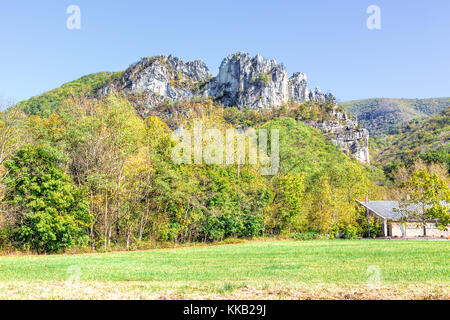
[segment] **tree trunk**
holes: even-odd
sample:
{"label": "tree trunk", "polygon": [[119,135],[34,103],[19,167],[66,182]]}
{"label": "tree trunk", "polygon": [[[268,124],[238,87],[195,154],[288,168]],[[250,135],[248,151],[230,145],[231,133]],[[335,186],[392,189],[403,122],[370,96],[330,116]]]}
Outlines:
{"label": "tree trunk", "polygon": [[104,226],[104,246],[105,252],[107,249],[107,244],[108,246],[107,239],[107,235],[108,229],[107,225],[108,211],[108,196],[106,192],[105,195],[105,209]]}
{"label": "tree trunk", "polygon": [[109,228],[108,235],[108,247],[110,246],[112,233],[112,223]]}
{"label": "tree trunk", "polygon": [[422,204],[422,214],[424,219],[423,221],[423,225],[424,237],[428,236],[426,234],[426,221],[425,219],[427,218],[425,214],[425,205],[423,201]]}
{"label": "tree trunk", "polygon": [[128,230],[127,233],[126,245],[126,249],[129,250],[130,244],[130,230]]}
{"label": "tree trunk", "polygon": [[93,224],[90,228],[90,233],[91,245],[91,249],[94,250],[95,250],[94,232],[94,227]]}
{"label": "tree trunk", "polygon": [[139,241],[142,241],[143,234],[145,225],[144,221],[146,221],[148,216],[149,209],[147,207],[146,210],[145,214],[142,215],[139,228]]}

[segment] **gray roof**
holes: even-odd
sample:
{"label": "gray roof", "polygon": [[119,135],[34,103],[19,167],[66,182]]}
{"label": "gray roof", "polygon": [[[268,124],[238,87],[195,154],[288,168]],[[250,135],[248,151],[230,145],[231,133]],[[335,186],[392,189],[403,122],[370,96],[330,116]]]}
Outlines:
{"label": "gray roof", "polygon": [[[405,214],[395,210],[399,210],[399,201],[370,201],[366,202],[357,200],[357,202],[370,210],[381,217],[385,219],[392,220],[400,220]],[[417,205],[411,205],[409,209],[411,210],[418,207]],[[441,204],[448,205],[445,201],[442,201]]]}

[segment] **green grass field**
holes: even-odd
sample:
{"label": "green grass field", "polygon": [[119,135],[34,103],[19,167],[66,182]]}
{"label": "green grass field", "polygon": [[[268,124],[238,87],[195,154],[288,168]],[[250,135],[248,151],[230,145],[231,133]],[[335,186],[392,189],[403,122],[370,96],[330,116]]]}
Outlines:
{"label": "green grass field", "polygon": [[240,244],[153,250],[149,251],[70,255],[38,256],[10,256],[0,257],[0,299],[28,298],[33,299],[71,299],[94,299],[98,298],[117,299],[182,299],[187,298],[290,299],[339,298],[349,299],[358,298],[387,298],[448,299],[450,280],[450,241],[371,241],[363,240],[345,241],[336,240],[332,241],[273,241],[249,242]]}

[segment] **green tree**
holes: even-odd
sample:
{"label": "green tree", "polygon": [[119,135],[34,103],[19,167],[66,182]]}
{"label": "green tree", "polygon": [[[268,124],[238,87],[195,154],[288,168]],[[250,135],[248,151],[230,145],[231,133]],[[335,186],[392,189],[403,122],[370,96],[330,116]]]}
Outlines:
{"label": "green tree", "polygon": [[278,177],[274,182],[275,192],[275,196],[267,215],[267,227],[271,228],[278,232],[294,232],[303,231],[302,228],[307,224],[306,219],[306,209],[304,204],[305,200],[305,192],[304,177],[298,173]]}
{"label": "green tree", "polygon": [[[416,170],[405,187],[407,196],[405,200],[400,201],[400,209],[407,215],[405,217],[419,220],[423,226],[424,236],[426,236],[426,222],[435,219],[439,220],[437,226],[444,230],[450,223],[450,213],[447,205],[450,201],[450,189],[447,183],[436,174],[428,172],[427,170],[422,169],[420,170]],[[447,201],[446,205],[443,201]]]}
{"label": "green tree", "polygon": [[9,170],[4,179],[6,187],[5,199],[9,210],[15,214],[15,223],[13,229],[13,240],[17,245],[30,248],[39,252],[57,252],[83,242],[86,238],[87,230],[91,222],[91,217],[88,210],[88,205],[85,200],[83,191],[75,186],[69,176],[64,173],[56,164],[60,161],[55,150],[49,147],[37,147],[29,145],[19,149],[11,159],[5,162],[5,167]]}

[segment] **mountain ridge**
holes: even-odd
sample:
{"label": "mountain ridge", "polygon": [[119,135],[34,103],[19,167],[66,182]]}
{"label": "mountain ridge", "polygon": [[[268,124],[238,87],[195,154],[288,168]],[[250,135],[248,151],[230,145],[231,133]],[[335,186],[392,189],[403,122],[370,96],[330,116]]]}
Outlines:
{"label": "mountain ridge", "polygon": [[220,65],[218,74],[214,77],[209,74],[209,70],[205,63],[199,60],[185,62],[177,57],[163,55],[150,58],[144,58],[132,65],[124,72],[123,76],[100,90],[101,95],[109,94],[114,91],[124,91],[135,100],[140,107],[144,117],[158,104],[168,99],[172,101],[183,99],[191,99],[196,97],[211,98],[217,103],[224,106],[263,110],[290,104],[301,104],[309,102],[329,104],[333,106],[329,112],[334,121],[309,121],[308,123],[326,134],[335,145],[342,148],[345,152],[362,162],[369,163],[368,138],[367,130],[360,128],[357,122],[337,111],[336,97],[329,93],[323,93],[317,86],[314,91],[307,87],[307,76],[301,72],[295,72],[290,77],[284,65],[264,58],[258,54],[252,58],[248,53],[238,52],[227,56]]}
{"label": "mountain ridge", "polygon": [[410,99],[386,98],[373,98],[347,101],[338,103],[343,108],[357,118],[363,127],[369,130],[370,134],[373,136],[384,134],[392,134],[399,133],[399,127],[403,124],[415,119],[424,119],[430,116],[437,114],[450,106],[450,97],[442,97],[440,98]]}
{"label": "mountain ridge", "polygon": [[274,60],[268,60],[258,54],[252,58],[248,53],[240,52],[231,54],[224,58],[215,77],[210,74],[208,68],[204,62],[200,60],[186,61],[171,55],[163,55],[143,58],[124,71],[121,78],[117,79],[100,90],[100,94],[107,94],[115,90],[124,91],[132,95],[141,95],[140,103],[146,104],[149,109],[165,99],[174,100],[196,97],[211,97],[217,102],[226,106],[235,106],[239,108],[246,108],[265,109],[285,104],[290,101],[301,104],[307,101],[315,101],[336,100],[332,94],[324,94],[317,86],[315,90],[308,89],[306,75],[301,72],[295,72],[290,78],[283,64],[279,64]]}

